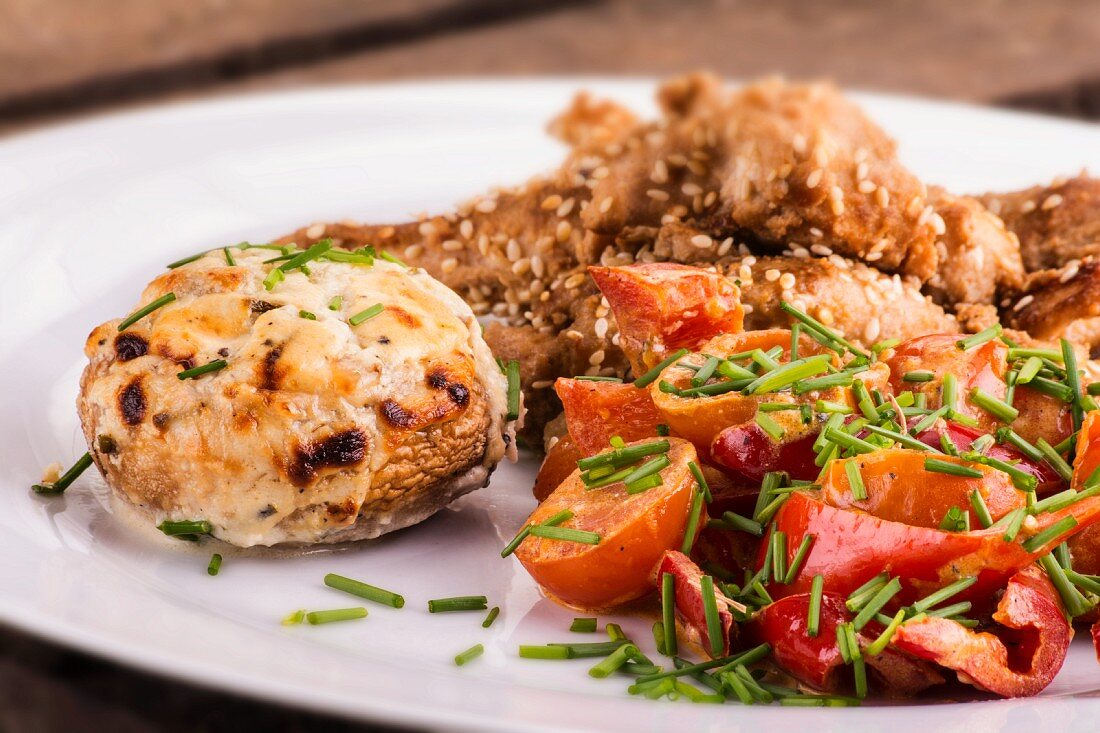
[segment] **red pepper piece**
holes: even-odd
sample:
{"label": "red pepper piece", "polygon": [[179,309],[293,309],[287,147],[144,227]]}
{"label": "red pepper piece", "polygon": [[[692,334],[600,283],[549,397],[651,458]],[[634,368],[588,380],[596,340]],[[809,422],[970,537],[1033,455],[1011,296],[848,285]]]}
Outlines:
{"label": "red pepper piece", "polygon": [[[712,653],[700,581],[703,573],[690,558],[678,551],[667,551],[658,565],[656,574],[657,588],[662,588],[660,580],[664,573],[671,573],[674,578],[674,587],[677,615],[692,641],[698,644],[708,654]],[[731,601],[716,586],[714,591],[722,634],[720,642],[721,653],[717,656],[723,656],[729,653],[731,643],[730,634],[737,628],[732,626],[733,618],[728,605]]]}
{"label": "red pepper piece", "polygon": [[1003,697],[1030,696],[1042,691],[1055,676],[1063,664],[1074,631],[1065,616],[1058,594],[1044,573],[1035,566],[1028,566],[1011,578],[992,618],[1001,628],[994,633],[973,631],[952,620],[934,617],[908,622],[899,627],[892,640],[895,647],[919,658],[931,661],[957,672],[961,681]]}
{"label": "red pepper piece", "polygon": [[814,463],[815,456],[812,446],[817,437],[816,433],[805,435],[790,441],[777,443],[754,423],[725,428],[714,440],[711,446],[711,456],[714,462],[724,468],[733,478],[745,480],[758,484],[769,471],[785,470],[793,479],[812,480],[816,478],[820,470]]}
{"label": "red pepper piece", "polygon": [[662,422],[647,389],[639,389],[628,383],[606,382],[559,378],[555,384],[555,390],[563,404],[568,432],[577,448],[585,457],[610,449],[609,439],[618,434],[626,443],[656,437],[656,426]]}
{"label": "red pepper piece", "polygon": [[640,375],[679,348],[695,349],[717,334],[740,332],[743,326],[743,311],[740,301],[740,290],[733,281],[720,274],[698,268],[669,263],[657,263],[617,267],[589,267],[589,273],[609,303],[619,327],[620,343],[636,374]]}

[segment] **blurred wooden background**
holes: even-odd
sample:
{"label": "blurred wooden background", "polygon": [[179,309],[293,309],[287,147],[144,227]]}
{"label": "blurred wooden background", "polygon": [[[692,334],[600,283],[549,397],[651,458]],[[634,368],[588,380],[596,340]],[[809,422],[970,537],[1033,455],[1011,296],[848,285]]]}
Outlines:
{"label": "blurred wooden background", "polygon": [[[849,87],[944,97],[1100,120],[1100,4],[1094,1],[1028,2],[1021,0],[907,0],[901,3],[866,0],[521,0],[0,0],[0,135],[96,113],[167,100],[317,84],[478,75],[580,74],[666,75],[701,67],[742,78],[778,71],[793,77],[830,77]],[[377,730],[211,692],[135,672],[0,629],[0,731],[80,732]]]}

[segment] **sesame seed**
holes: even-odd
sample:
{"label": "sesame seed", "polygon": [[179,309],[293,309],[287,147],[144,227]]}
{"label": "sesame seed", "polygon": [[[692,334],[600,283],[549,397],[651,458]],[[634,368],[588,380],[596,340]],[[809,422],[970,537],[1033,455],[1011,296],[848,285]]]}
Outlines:
{"label": "sesame seed", "polygon": [[575,199],[571,197],[563,202],[557,209],[555,213],[559,217],[564,217],[570,214],[575,205]]}
{"label": "sesame seed", "polygon": [[605,178],[610,174],[610,169],[606,166],[600,166],[594,169],[590,175],[591,178],[595,180],[601,180]]}
{"label": "sesame seed", "polygon": [[807,177],[805,183],[806,187],[810,189],[816,188],[816,187],[820,182],[824,174],[822,169],[819,168],[812,171]]}
{"label": "sesame seed", "polygon": [[802,133],[795,133],[792,138],[792,147],[797,154],[805,154],[807,147],[807,138]]}
{"label": "sesame seed", "polygon": [[648,196],[656,201],[664,202],[668,201],[670,197],[667,192],[659,189],[650,189],[646,192]]}
{"label": "sesame seed", "polygon": [[834,253],[833,252],[832,249],[827,246],[820,244],[814,244],[810,246],[810,251],[814,254],[819,256],[826,257]]}
{"label": "sesame seed", "polygon": [[452,252],[457,251],[463,249],[463,244],[457,240],[450,239],[442,242],[441,247],[444,251],[448,251]]}
{"label": "sesame seed", "polygon": [[857,189],[860,193],[869,194],[877,190],[878,186],[872,180],[864,179],[858,183]]}
{"label": "sesame seed", "polygon": [[1063,283],[1067,282],[1076,276],[1079,271],[1080,262],[1077,260],[1071,260],[1059,277],[1059,281]]}
{"label": "sesame seed", "polygon": [[566,279],[563,286],[567,289],[574,289],[581,285],[585,280],[585,275],[582,273],[575,273]]}
{"label": "sesame seed", "polygon": [[479,212],[484,213],[492,213],[497,207],[497,200],[490,198],[486,198],[478,201],[474,208]]}
{"label": "sesame seed", "polygon": [[1028,200],[1023,203],[1020,208],[1020,212],[1024,214],[1029,213],[1033,211],[1037,208],[1036,201]]}
{"label": "sesame seed", "polygon": [[306,236],[311,239],[317,239],[323,236],[326,228],[326,225],[322,223],[318,223],[309,227],[306,232]]}
{"label": "sesame seed", "polygon": [[792,248],[791,255],[796,258],[807,258],[811,255],[808,249],[800,245],[796,245]]}
{"label": "sesame seed", "polygon": [[441,263],[441,268],[442,272],[446,274],[453,272],[457,268],[458,264],[457,259],[453,258],[446,258]]}
{"label": "sesame seed", "polygon": [[705,234],[699,234],[694,236],[690,240],[691,244],[698,248],[708,248],[713,245],[713,241],[711,237]]}
{"label": "sesame seed", "polygon": [[1045,211],[1055,208],[1063,202],[1063,195],[1055,193],[1047,197],[1043,202],[1040,208]]}
{"label": "sesame seed", "polygon": [[875,192],[876,203],[882,208],[886,208],[889,204],[890,198],[888,190],[882,186],[878,186]]}
{"label": "sesame seed", "polygon": [[404,253],[405,258],[411,260],[416,259],[423,253],[424,247],[418,244],[413,244],[405,248]]}
{"label": "sesame seed", "polygon": [[614,197],[608,196],[601,201],[598,207],[599,212],[605,214],[610,211],[614,201]]}
{"label": "sesame seed", "polygon": [[545,265],[543,260],[540,255],[536,254],[530,258],[531,271],[536,277],[541,279],[545,273]]}
{"label": "sesame seed", "polygon": [[[524,275],[530,268],[530,260],[527,258],[522,258],[513,263],[512,268],[512,272],[517,275]],[[529,292],[528,294],[528,300],[529,298]]]}
{"label": "sesame seed", "polygon": [[569,240],[572,233],[572,225],[567,221],[564,220],[559,222],[556,228],[556,238],[559,243],[564,243]]}
{"label": "sesame seed", "polygon": [[654,165],[654,169],[650,176],[651,180],[655,183],[660,184],[665,184],[668,180],[669,176],[667,164],[662,160],[658,160]]}
{"label": "sesame seed", "polygon": [[602,339],[606,336],[609,326],[609,324],[606,318],[598,318],[594,325],[594,333],[597,338]]}
{"label": "sesame seed", "polygon": [[522,255],[522,250],[518,241],[514,238],[508,240],[506,247],[506,256],[509,261],[514,262],[518,260]]}
{"label": "sesame seed", "polygon": [[584,337],[582,333],[576,330],[571,329],[565,332],[566,337],[575,340],[583,340]]}
{"label": "sesame seed", "polygon": [[791,273],[784,273],[779,279],[779,284],[783,289],[788,290],[794,287],[796,280],[795,276]]}
{"label": "sesame seed", "polygon": [[[530,385],[532,389],[544,389],[548,388],[553,385],[553,380],[539,380],[533,381]],[[554,442],[557,442],[558,438],[554,438]]]}
{"label": "sesame seed", "polygon": [[425,237],[429,237],[435,234],[435,229],[433,224],[429,221],[424,221],[419,225],[418,230],[420,235]]}
{"label": "sesame seed", "polygon": [[770,268],[765,271],[765,279],[769,282],[774,282],[780,279],[781,274],[779,270],[774,268]]}
{"label": "sesame seed", "polygon": [[942,216],[937,213],[931,214],[930,220],[933,230],[936,235],[943,235],[946,231],[946,225]]}
{"label": "sesame seed", "polygon": [[561,196],[557,194],[547,196],[542,202],[540,207],[544,210],[554,210],[562,204],[563,200]]}
{"label": "sesame seed", "polygon": [[872,317],[867,323],[864,330],[864,338],[865,342],[870,343],[876,341],[880,333],[881,327],[880,320],[876,317]]}
{"label": "sesame seed", "polygon": [[856,167],[855,175],[856,179],[862,182],[865,178],[866,179],[869,171],[869,167],[867,163],[863,161],[859,161]]}
{"label": "sesame seed", "polygon": [[690,182],[682,184],[681,189],[684,195],[691,196],[700,195],[704,193],[703,189],[698,184]]}
{"label": "sesame seed", "polygon": [[474,232],[474,224],[468,219],[464,219],[459,226],[459,231],[462,236],[467,239],[471,238]]}

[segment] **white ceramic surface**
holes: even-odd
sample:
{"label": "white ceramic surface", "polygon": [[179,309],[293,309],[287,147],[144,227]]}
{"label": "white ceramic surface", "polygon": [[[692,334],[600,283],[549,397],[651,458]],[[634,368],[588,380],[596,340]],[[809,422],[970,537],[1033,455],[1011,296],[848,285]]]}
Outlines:
{"label": "white ceramic surface", "polygon": [[[496,555],[530,509],[534,461],[501,467],[490,486],[414,529],[346,550],[289,557],[226,552],[224,570],[214,579],[204,573],[211,546],[190,553],[184,545],[131,530],[111,511],[98,477],[89,471],[63,498],[43,500],[27,492],[44,465],[57,460],[67,463],[84,451],[74,409],[84,338],[94,324],[129,311],[140,289],[167,262],[200,249],[246,239],[260,241],[312,221],[342,219],[401,220],[418,211],[435,211],[495,183],[516,181],[553,164],[562,151],[542,133],[547,120],[583,85],[649,110],[651,83],[574,79],[332,88],[172,106],[106,117],[0,141],[0,492],[0,620],[48,638],[144,668],[244,694],[369,719],[466,730],[797,731],[1041,731],[1096,730],[1100,725],[1100,669],[1086,640],[1078,639],[1061,674],[1041,697],[1029,700],[817,710],[655,703],[628,697],[622,680],[590,680],[586,663],[518,660],[516,645],[565,639],[571,613],[543,600],[519,565]],[[860,101],[902,144],[902,157],[924,179],[961,191],[1010,189],[1100,164],[1100,127],[952,105],[864,94]],[[354,600],[321,585],[326,572],[338,572],[403,592],[409,601],[403,611],[371,606],[368,620],[320,627],[281,627],[277,621],[291,609],[354,606]],[[481,629],[482,614],[427,614],[428,597],[486,593],[504,612],[491,630]],[[477,641],[486,644],[486,656],[460,670],[451,657]],[[646,620],[626,617],[622,623],[638,640],[650,639]]]}

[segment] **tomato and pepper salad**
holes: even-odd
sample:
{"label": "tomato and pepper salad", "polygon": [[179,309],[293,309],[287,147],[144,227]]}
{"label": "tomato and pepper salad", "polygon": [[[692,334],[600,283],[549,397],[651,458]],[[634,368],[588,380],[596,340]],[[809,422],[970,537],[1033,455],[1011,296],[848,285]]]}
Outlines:
{"label": "tomato and pepper salad", "polygon": [[[556,381],[568,430],[549,450],[534,487],[540,504],[501,555],[514,555],[550,599],[571,608],[597,613],[651,597],[658,659],[651,659],[613,623],[606,628],[611,641],[524,647],[520,656],[542,659],[599,656],[592,677],[622,676],[631,694],[712,703],[850,706],[870,696],[909,696],[937,686],[962,683],[1002,698],[1037,694],[1051,682],[1064,661],[1076,624],[1094,622],[1092,638],[1100,640],[1100,534],[1100,433],[1099,384],[1086,384],[1071,343],[1019,344],[997,324],[969,336],[937,334],[861,347],[789,302],[790,328],[745,332],[737,284],[717,273],[676,264],[589,268],[615,315],[635,381],[580,377]],[[686,647],[705,657],[695,664],[678,655]]]}

